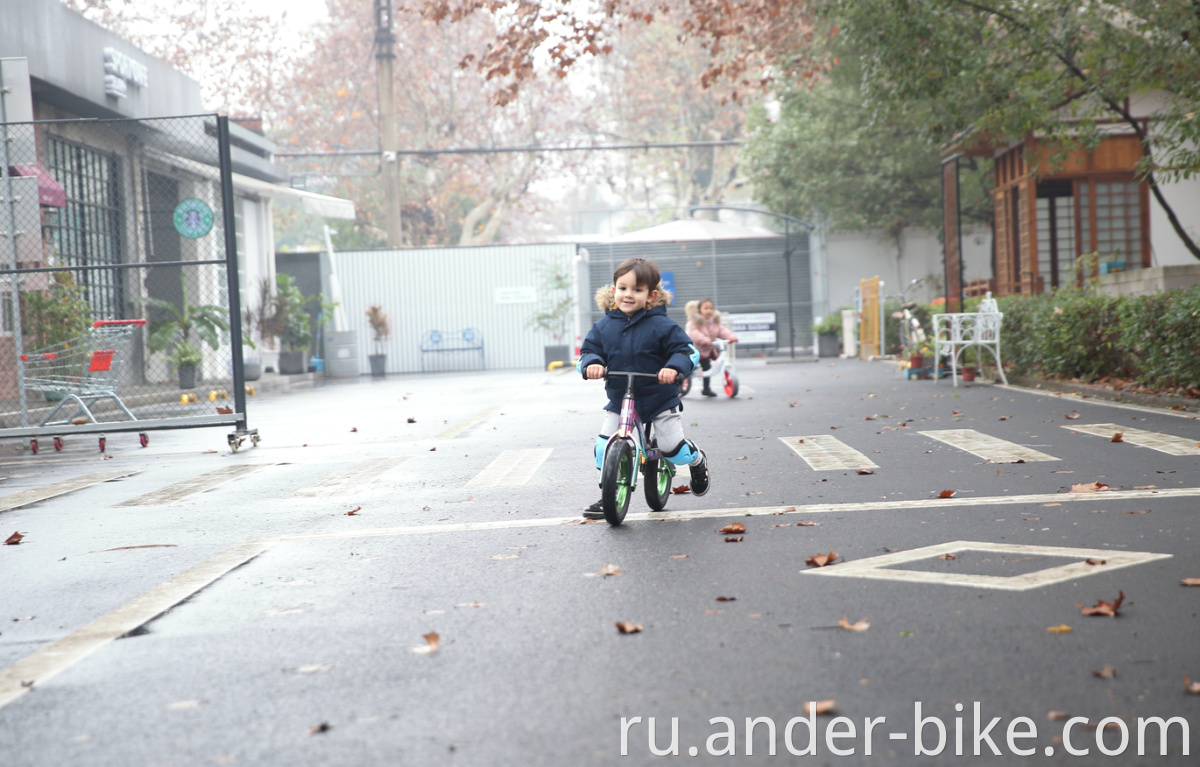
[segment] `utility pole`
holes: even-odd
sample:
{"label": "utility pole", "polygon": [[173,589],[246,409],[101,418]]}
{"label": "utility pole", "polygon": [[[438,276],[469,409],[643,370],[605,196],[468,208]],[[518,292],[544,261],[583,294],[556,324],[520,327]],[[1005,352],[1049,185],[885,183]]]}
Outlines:
{"label": "utility pole", "polygon": [[387,243],[390,248],[403,247],[402,239],[396,121],[396,113],[393,70],[395,38],[392,31],[393,11],[392,0],[374,0],[376,24],[375,47],[379,96],[381,165],[385,188],[384,192],[385,222]]}

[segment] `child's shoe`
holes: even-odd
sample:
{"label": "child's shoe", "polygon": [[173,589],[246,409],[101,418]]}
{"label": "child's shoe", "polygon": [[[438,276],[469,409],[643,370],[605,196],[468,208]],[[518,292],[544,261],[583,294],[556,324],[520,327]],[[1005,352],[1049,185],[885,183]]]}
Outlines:
{"label": "child's shoe", "polygon": [[710,379],[706,377],[703,380],[703,387],[701,392],[702,396],[715,397],[718,395],[711,389]]}
{"label": "child's shoe", "polygon": [[700,454],[700,462],[689,465],[691,484],[690,486],[692,494],[699,497],[705,495],[708,491],[710,482],[710,478],[706,456],[703,450],[697,450]]}
{"label": "child's shoe", "polygon": [[604,515],[602,505],[602,501],[598,500],[583,511],[582,516],[588,519],[604,519]]}

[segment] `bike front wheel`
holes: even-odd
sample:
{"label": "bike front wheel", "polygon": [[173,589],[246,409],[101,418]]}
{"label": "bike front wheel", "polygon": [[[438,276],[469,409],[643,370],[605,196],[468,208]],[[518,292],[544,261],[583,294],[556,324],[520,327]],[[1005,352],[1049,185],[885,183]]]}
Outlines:
{"label": "bike front wheel", "polygon": [[735,370],[727,368],[724,373],[725,383],[723,388],[727,396],[732,398],[736,397],[739,391],[739,379]]}
{"label": "bike front wheel", "polygon": [[687,396],[691,388],[691,381],[692,377],[689,375],[681,378],[679,382],[680,392],[681,397]]}
{"label": "bike front wheel", "polygon": [[621,440],[610,444],[604,458],[602,489],[602,508],[606,521],[613,526],[620,525],[625,518],[635,480],[633,449],[628,442]]}

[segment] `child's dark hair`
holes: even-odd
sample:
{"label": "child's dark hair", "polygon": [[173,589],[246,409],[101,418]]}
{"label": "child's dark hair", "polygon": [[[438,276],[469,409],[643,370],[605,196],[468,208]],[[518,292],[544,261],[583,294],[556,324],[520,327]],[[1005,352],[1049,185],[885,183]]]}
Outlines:
{"label": "child's dark hair", "polygon": [[633,272],[638,284],[647,286],[650,291],[658,290],[661,280],[661,273],[653,260],[641,258],[629,258],[616,267],[613,276],[614,285],[622,275]]}

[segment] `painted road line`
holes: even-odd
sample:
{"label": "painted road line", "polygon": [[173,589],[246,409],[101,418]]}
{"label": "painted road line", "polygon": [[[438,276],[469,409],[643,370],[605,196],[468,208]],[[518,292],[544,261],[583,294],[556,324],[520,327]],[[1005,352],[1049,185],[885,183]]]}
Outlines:
{"label": "painted road line", "polygon": [[269,539],[247,539],[171,579],[67,636],[0,670],[0,708],[15,700],[30,689],[87,657],[104,645],[136,629],[175,606],[230,571],[240,566],[269,548],[275,542]]}
{"label": "painted road line", "polygon": [[489,465],[467,483],[466,488],[523,486],[529,481],[537,470],[550,456],[552,449],[505,450]]}
{"label": "painted road line", "polygon": [[[1004,389],[1016,392],[1060,399],[1067,402],[1116,408],[1152,414],[1163,415],[1192,420],[1200,419],[1198,415],[1185,410],[1175,411],[1162,407],[1155,407],[1122,402],[1116,402],[1076,393],[1037,389],[1011,384],[994,384],[993,388]],[[1082,397],[1089,397],[1085,402]]]}
{"label": "painted road line", "polygon": [[[1171,554],[1090,549],[964,541],[957,541],[801,571],[805,574],[841,577],[852,577],[929,584],[953,585],[1004,590],[1023,591],[1103,573],[1122,568],[1170,558]],[[977,574],[890,569],[897,566],[964,552],[975,551],[1043,557],[1068,558],[1078,561],[1012,576],[994,576]],[[1088,564],[1087,559],[1100,560],[1105,564]]]}
{"label": "painted road line", "polygon": [[493,406],[478,412],[464,420],[459,422],[436,435],[437,439],[451,439],[497,414],[501,411],[501,406]]}
{"label": "painted road line", "polygon": [[[109,641],[129,633],[170,609],[222,576],[279,543],[294,542],[538,528],[581,523],[579,516],[415,526],[319,533],[308,533],[245,540],[157,587],[66,637],[0,670],[0,708],[18,698],[32,686],[42,682],[88,656]],[[1010,504],[1086,502],[1095,503],[1097,498],[1141,501],[1152,498],[1200,498],[1200,487],[1171,489],[1071,494],[1062,493],[1003,497],[934,499],[914,501],[739,508],[628,514],[626,521],[659,521],[753,516],[900,510],[969,506],[977,508]],[[1111,562],[1124,551],[1096,550],[1101,557]],[[987,544],[967,544],[974,549]]]}
{"label": "painted road line", "polygon": [[335,472],[318,481],[301,488],[288,497],[294,498],[307,497],[330,497],[338,494],[362,491],[363,487],[379,476],[407,462],[413,456],[393,456],[366,460],[343,470]]}
{"label": "painted road line", "polygon": [[6,511],[40,501],[55,497],[94,485],[133,475],[141,470],[98,472],[84,475],[71,479],[19,492],[0,498],[0,511]]}
{"label": "painted road line", "polygon": [[1012,463],[1060,460],[1055,457],[1021,445],[987,435],[972,429],[949,429],[933,431],[921,431],[920,434],[943,442],[957,448],[996,463]]}
{"label": "painted road line", "polygon": [[830,435],[816,435],[811,436],[781,437],[779,439],[806,461],[813,470],[821,471],[840,470],[871,469],[879,467],[863,454]]}
{"label": "painted road line", "polygon": [[1115,433],[1123,433],[1121,441],[1176,456],[1200,455],[1200,443],[1192,439],[1120,426],[1109,423],[1083,425],[1062,425],[1065,429],[1111,439]]}
{"label": "painted road line", "polygon": [[168,505],[194,495],[211,489],[273,464],[240,464],[225,467],[179,482],[171,484],[150,493],[114,505],[114,508],[125,507]]}

